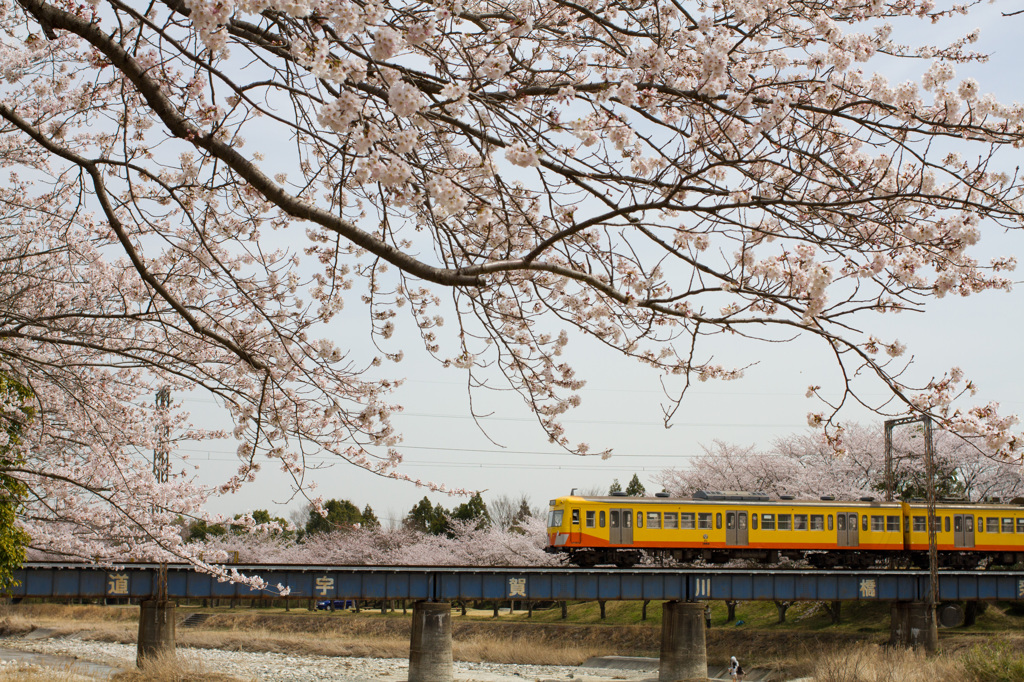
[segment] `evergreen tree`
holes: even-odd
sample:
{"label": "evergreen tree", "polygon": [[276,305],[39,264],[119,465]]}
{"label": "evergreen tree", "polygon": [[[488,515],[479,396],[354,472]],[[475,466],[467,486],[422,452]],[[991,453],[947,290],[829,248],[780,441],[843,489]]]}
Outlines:
{"label": "evergreen tree", "polygon": [[[27,489],[24,483],[4,472],[0,477],[0,590],[14,583],[13,572],[23,564],[25,555],[25,547],[31,539],[17,524],[16,519],[23,508]],[[6,434],[5,442],[0,443],[0,467],[15,469],[25,461],[16,449],[20,442],[24,424],[35,415],[30,403],[33,394],[27,387],[0,372],[0,427]]]}
{"label": "evergreen tree", "polygon": [[380,527],[380,522],[369,504],[367,504],[364,508],[361,514],[362,516],[362,527],[370,529],[375,529]]}
{"label": "evergreen tree", "polygon": [[486,505],[478,491],[466,502],[458,506],[452,513],[452,518],[464,521],[476,521],[475,528],[480,529],[488,527],[491,521]]}
{"label": "evergreen tree", "polygon": [[426,533],[436,535],[444,534],[448,529],[448,512],[440,505],[433,506],[428,498],[424,497],[421,501],[414,506],[407,515],[404,521],[406,527]]}
{"label": "evergreen tree", "polygon": [[187,541],[192,542],[204,542],[213,537],[219,537],[227,534],[227,530],[222,524],[208,524],[206,520],[200,519],[189,524],[188,529]]}
{"label": "evergreen tree", "polygon": [[515,515],[511,524],[508,530],[522,534],[526,532],[523,526],[524,522],[532,516],[532,512],[530,508],[528,499],[525,496],[521,498],[519,508]]}
{"label": "evergreen tree", "polygon": [[635,473],[627,486],[626,491],[627,495],[632,496],[643,496],[646,491],[643,485]]}
{"label": "evergreen tree", "polygon": [[323,506],[327,514],[326,518],[314,509],[310,510],[310,516],[305,529],[306,533],[328,532],[350,528],[363,522],[363,518],[358,508],[351,501],[330,499]]}
{"label": "evergreen tree", "polygon": [[609,494],[617,493],[622,491],[621,485],[616,477],[609,488]]}

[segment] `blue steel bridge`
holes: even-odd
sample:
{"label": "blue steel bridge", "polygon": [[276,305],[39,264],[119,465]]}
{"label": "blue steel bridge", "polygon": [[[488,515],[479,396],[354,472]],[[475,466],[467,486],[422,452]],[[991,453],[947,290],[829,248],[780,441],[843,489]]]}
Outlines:
{"label": "blue steel bridge", "polygon": [[[573,600],[677,600],[893,601],[924,602],[929,589],[929,572],[914,570],[755,570],[727,568],[600,568],[400,566],[255,565],[229,565],[248,576],[259,576],[271,586],[281,584],[290,588],[287,599],[399,599],[432,601],[481,600],[567,601]],[[112,568],[72,563],[30,563],[14,573],[19,585],[8,592],[12,598],[111,598],[150,599],[159,596],[160,564],[133,564]],[[940,571],[937,601],[1024,600],[1024,571]],[[261,592],[199,572],[189,566],[171,564],[166,567],[166,598],[171,599],[232,599],[281,598],[275,589]]]}

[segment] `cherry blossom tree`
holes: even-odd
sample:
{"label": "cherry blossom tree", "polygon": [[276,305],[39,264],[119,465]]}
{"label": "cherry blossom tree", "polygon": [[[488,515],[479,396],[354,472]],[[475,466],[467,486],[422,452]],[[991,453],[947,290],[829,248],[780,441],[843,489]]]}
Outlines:
{"label": "cherry blossom tree", "polygon": [[[871,375],[889,391],[889,402],[871,403],[851,379],[832,394],[811,385],[808,395],[838,395],[808,419],[826,427],[851,400],[888,413],[926,412],[946,429],[981,439],[991,454],[1013,454],[1021,443],[995,405],[964,407],[956,398],[974,387],[957,368],[936,368],[924,386],[908,385],[904,344],[872,329],[873,313],[923,309],[931,298],[1009,288],[1014,258],[978,259],[982,231],[1020,227],[1022,185],[1005,158],[1024,141],[1024,107],[999,103],[975,79],[956,79],[957,66],[985,61],[972,32],[946,45],[907,44],[925,31],[898,33],[909,21],[958,23],[972,5],[941,7],[929,0],[817,3],[737,0],[662,3],[466,0],[395,3],[310,0],[92,0],[84,3],[22,0],[0,5],[0,157],[8,176],[1,189],[0,372],[30,388],[36,417],[25,433],[24,464],[4,466],[29,487],[26,527],[35,544],[77,557],[132,556],[162,549],[184,553],[171,519],[199,515],[209,490],[187,469],[153,477],[143,459],[169,419],[178,438],[190,436],[184,416],[157,414],[147,403],[156,388],[205,392],[228,408],[238,444],[239,472],[216,490],[235,491],[268,460],[308,491],[306,454],[329,454],[385,476],[403,477],[389,391],[401,378],[403,322],[441,364],[467,371],[470,387],[488,386],[495,369],[523,396],[552,442],[581,455],[596,448],[572,440],[561,423],[583,384],[566,349],[581,334],[666,375],[668,423],[693,380],[739,378],[743,368],[713,361],[717,334],[780,342],[799,334],[819,339],[847,378]],[[895,83],[875,70],[895,63],[920,77]],[[345,346],[325,331],[344,318]],[[369,311],[360,324],[346,302]]]}
{"label": "cherry blossom tree", "polygon": [[[808,499],[830,494],[840,499],[855,499],[861,496],[883,497],[885,492],[884,428],[851,424],[844,428],[844,450],[837,454],[832,440],[818,431],[799,433],[778,439],[765,450],[717,441],[708,446],[683,469],[665,469],[655,479],[672,495],[687,496],[698,490],[748,490]],[[994,497],[1007,501],[1024,494],[1021,464],[985,451],[951,433],[938,431],[934,439],[938,495],[979,501]],[[923,436],[912,428],[895,431],[893,438],[894,497],[898,498],[925,497]]]}
{"label": "cherry blossom tree", "polygon": [[308,535],[300,542],[276,532],[258,531],[241,535],[222,536],[189,546],[192,552],[215,561],[237,556],[240,563],[375,565],[549,566],[559,564],[563,560],[544,551],[546,544],[546,519],[532,516],[521,520],[516,528],[501,529],[495,525],[480,528],[474,520],[451,520],[447,534],[435,535],[407,527],[385,528],[360,528]]}

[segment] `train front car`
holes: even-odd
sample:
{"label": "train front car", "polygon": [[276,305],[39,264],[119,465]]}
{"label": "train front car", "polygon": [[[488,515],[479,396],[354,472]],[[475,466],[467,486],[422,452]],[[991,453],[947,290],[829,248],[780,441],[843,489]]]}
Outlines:
{"label": "train front car", "polygon": [[[936,545],[939,567],[972,568],[982,565],[1010,566],[1024,561],[1024,507],[1015,500],[1010,504],[976,504],[943,500],[936,504]],[[929,535],[927,521],[928,514],[926,502],[915,500],[904,504],[904,514],[907,531],[906,543],[914,564],[924,567],[928,566]]]}

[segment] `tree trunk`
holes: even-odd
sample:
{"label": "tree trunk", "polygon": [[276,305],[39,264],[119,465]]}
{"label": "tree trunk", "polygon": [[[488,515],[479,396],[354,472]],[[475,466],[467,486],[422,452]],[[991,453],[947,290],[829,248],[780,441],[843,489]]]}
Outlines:
{"label": "tree trunk", "polygon": [[841,601],[836,600],[831,602],[831,604],[827,606],[831,619],[831,623],[834,625],[839,624],[841,619]]}
{"label": "tree trunk", "polygon": [[735,621],[735,613],[736,607],[738,603],[736,600],[726,600],[725,603],[727,607],[727,616],[726,623]]}
{"label": "tree trunk", "polygon": [[600,615],[600,619],[603,620],[606,618],[606,600],[599,600]]}
{"label": "tree trunk", "polygon": [[966,627],[975,625],[979,610],[977,601],[965,601],[964,617],[964,621],[963,625]]}
{"label": "tree trunk", "polygon": [[651,600],[644,600],[642,606],[642,620],[646,622],[647,616],[647,608],[650,601]]}
{"label": "tree trunk", "polygon": [[567,619],[567,602],[565,601],[560,602],[561,608],[561,619],[563,620]]}
{"label": "tree trunk", "polygon": [[778,619],[777,623],[781,624],[785,623],[785,616],[786,612],[792,603],[791,601],[779,601],[777,600],[774,602],[778,611]]}

